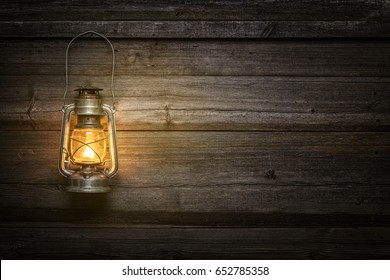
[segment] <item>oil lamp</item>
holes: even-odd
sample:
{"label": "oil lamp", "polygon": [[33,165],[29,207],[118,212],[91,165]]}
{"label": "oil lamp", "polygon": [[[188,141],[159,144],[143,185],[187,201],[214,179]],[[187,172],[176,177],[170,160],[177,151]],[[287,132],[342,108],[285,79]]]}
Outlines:
{"label": "oil lamp", "polygon": [[[109,40],[104,36],[94,31],[86,31],[76,36],[70,41],[66,50],[66,87],[64,95],[63,114],[58,165],[60,173],[69,179],[69,184],[66,190],[70,192],[93,193],[99,193],[111,191],[107,180],[116,174],[118,169],[118,164],[115,123],[114,115],[115,111],[115,97],[113,89],[115,58],[114,48]],[[74,40],[87,34],[94,34],[106,40],[112,49],[111,93],[113,101],[112,106],[103,103],[100,93],[102,89],[90,86],[77,88],[78,95],[74,103],[70,104],[66,104],[66,97],[68,90],[68,54],[69,48]]]}

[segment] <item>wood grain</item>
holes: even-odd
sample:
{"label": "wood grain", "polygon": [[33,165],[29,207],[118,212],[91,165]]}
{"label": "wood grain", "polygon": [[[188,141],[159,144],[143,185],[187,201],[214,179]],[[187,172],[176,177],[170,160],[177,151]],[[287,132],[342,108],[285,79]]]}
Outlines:
{"label": "wood grain", "polygon": [[[390,78],[320,77],[266,77],[244,76],[213,77],[187,76],[152,77],[145,76],[117,76],[115,84],[115,91],[118,101],[118,110],[116,114],[117,130],[233,130],[288,131],[389,131]],[[2,100],[0,107],[0,130],[59,130],[61,119],[62,97],[64,89],[64,76],[35,76],[0,76],[0,93]],[[102,93],[107,103],[112,104],[107,91],[109,84],[107,77],[93,78],[96,86],[107,89]],[[71,87],[82,83],[84,77],[71,77]],[[69,102],[74,102],[75,93],[69,91]]]}
{"label": "wood grain", "polygon": [[87,30],[93,30],[103,34],[111,39],[116,38],[207,38],[213,39],[218,38],[332,38],[343,37],[341,38],[371,37],[389,37],[390,26],[390,22],[368,21],[255,21],[166,21],[100,21],[20,21],[16,22],[12,21],[0,21],[0,37],[11,38],[70,38]]}
{"label": "wood grain", "polygon": [[[337,213],[389,215],[390,181],[388,166],[390,139],[388,133],[285,133],[231,132],[120,132],[118,137],[120,165],[119,174],[110,181],[115,190],[105,198],[107,210],[118,211],[227,212],[254,212],[269,213],[276,212],[316,214],[333,214]],[[3,163],[1,178],[1,206],[11,208],[15,207],[53,209],[89,208],[85,203],[71,203],[64,191],[66,180],[58,173],[56,165],[59,132],[36,132],[2,132],[1,148]],[[40,167],[38,173],[35,169],[36,165]]]}
{"label": "wood grain", "polygon": [[[136,75],[167,76],[176,75],[219,76],[301,76],[318,77],[322,76],[337,77],[343,76],[352,77],[389,77],[390,54],[390,41],[386,39],[364,40],[263,40],[161,40],[143,39],[123,40],[111,40],[116,50],[116,75],[132,77]],[[0,40],[0,67],[0,75],[59,75],[64,76],[64,57],[68,40],[38,39],[33,40],[17,39]],[[108,77],[111,73],[111,53],[110,49],[103,40],[87,39],[81,39],[72,46],[69,55],[69,74],[79,76],[104,76]]]}
{"label": "wood grain", "polygon": [[314,259],[388,259],[390,250],[389,243],[390,229],[386,227],[356,228],[251,228],[241,229],[221,228],[217,229],[209,228],[123,227],[58,227],[39,224],[30,226],[22,225],[21,227],[6,224],[1,227],[0,236],[2,240],[9,240],[0,244],[0,248],[2,259],[168,259]]}
{"label": "wood grain", "polygon": [[17,223],[27,225],[34,223],[45,223],[48,225],[67,227],[80,227],[85,225],[92,226],[103,226],[124,227],[133,225],[136,226],[164,226],[172,228],[181,226],[186,227],[213,227],[217,228],[222,227],[242,228],[255,227],[282,227],[280,228],[293,227],[390,227],[390,215],[382,214],[351,214],[338,212],[326,214],[309,214],[300,212],[296,213],[276,212],[250,212],[246,211],[224,212],[187,212],[183,211],[177,212],[148,210],[150,211],[117,211],[107,208],[107,195],[102,195],[84,196],[80,194],[67,194],[69,203],[75,207],[64,209],[42,208],[2,207],[2,214],[0,217],[0,223]]}
{"label": "wood grain", "polygon": [[[51,216],[43,213],[42,218],[53,220],[57,212],[57,222],[63,222],[70,219],[74,222],[80,219],[86,221],[89,216],[93,220],[98,218],[100,223],[108,223],[126,221],[126,214],[141,212],[148,212],[150,217],[154,217],[153,212],[162,213],[207,213],[211,216],[222,212],[225,219],[220,224],[229,223],[228,213],[240,213],[243,220],[246,213],[257,213],[263,215],[291,215],[295,214],[308,215],[313,215],[319,219],[317,224],[322,222],[320,215],[327,215],[337,219],[338,214],[356,216],[360,223],[372,224],[371,218],[377,215],[378,224],[389,224],[383,219],[390,216],[389,201],[390,191],[388,185],[379,185],[364,183],[359,184],[297,185],[283,186],[271,183],[267,184],[261,183],[249,185],[244,183],[240,184],[227,184],[221,183],[215,186],[205,187],[189,185],[181,187],[177,186],[168,187],[162,186],[140,188],[136,186],[132,188],[131,181],[125,188],[115,184],[112,192],[100,199],[92,197],[72,195],[65,192],[66,181],[61,185],[20,184],[0,184],[1,194],[0,203],[3,208],[17,209],[11,217],[17,220],[36,221],[38,216],[33,215],[35,209],[37,214],[43,211],[52,211]],[[194,221],[190,219],[186,222],[191,225]],[[75,211],[71,214],[65,214],[71,210]],[[6,216],[1,220],[9,220]],[[110,219],[116,215],[117,219]],[[143,219],[147,221],[153,218]],[[22,213],[26,214],[20,218]],[[31,209],[31,213],[26,212]]]}
{"label": "wood grain", "polygon": [[[2,161],[0,176],[0,254],[2,259],[375,259],[390,258],[390,118],[389,114],[390,94],[390,3],[386,0],[291,1],[208,0],[191,3],[187,1],[113,0],[96,3],[73,1],[0,1],[0,154]],[[115,90],[119,103],[117,121],[120,167],[118,175],[110,180],[113,191],[107,194],[87,195],[66,193],[67,180],[57,171],[57,160],[65,66],[65,49],[71,37],[90,28],[112,39],[116,56]],[[69,59],[70,89],[80,85],[94,85],[104,88],[105,101],[111,102],[108,95],[111,55],[106,42],[94,37],[77,40],[71,49]],[[68,101],[75,97],[72,91]]]}
{"label": "wood grain", "polygon": [[217,1],[213,0],[186,2],[172,0],[162,1],[143,0],[130,3],[124,0],[101,1],[97,3],[81,3],[77,1],[68,1],[64,3],[53,1],[48,2],[43,5],[41,0],[26,1],[0,1],[0,16],[1,20],[24,21],[32,20],[51,21],[62,20],[85,21],[108,20],[118,21],[135,20],[250,20],[261,20],[270,21],[274,20],[299,21],[336,21],[351,20],[374,21],[384,21],[389,18],[389,2],[385,0],[346,0],[328,1],[318,0],[312,1],[308,0],[298,1],[288,0],[270,1],[232,0]]}

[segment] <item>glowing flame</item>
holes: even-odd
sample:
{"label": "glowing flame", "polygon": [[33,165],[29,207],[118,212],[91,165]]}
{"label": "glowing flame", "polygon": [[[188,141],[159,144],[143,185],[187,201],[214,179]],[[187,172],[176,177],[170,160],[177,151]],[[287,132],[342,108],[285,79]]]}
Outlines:
{"label": "glowing flame", "polygon": [[89,147],[87,146],[83,154],[84,159],[85,158],[89,158],[92,159],[94,158],[94,154],[95,154],[93,150]]}

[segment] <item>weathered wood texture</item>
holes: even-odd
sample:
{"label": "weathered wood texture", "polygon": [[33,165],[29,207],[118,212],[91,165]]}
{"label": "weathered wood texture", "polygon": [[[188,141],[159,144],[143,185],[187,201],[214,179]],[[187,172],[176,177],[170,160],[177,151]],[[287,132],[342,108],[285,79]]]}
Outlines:
{"label": "weathered wood texture", "polygon": [[56,1],[48,1],[43,4],[39,1],[0,1],[0,37],[69,37],[90,29],[103,32],[110,37],[130,38],[314,38],[337,37],[389,37],[390,2],[386,0],[378,1],[368,1],[364,0],[356,1],[293,1],[289,0],[275,1],[250,1],[246,0],[234,1],[197,1],[190,3],[179,1],[142,1],[132,2],[122,1],[100,1],[91,5],[77,1],[68,1],[64,3]]}
{"label": "weathered wood texture", "polygon": [[[126,76],[130,81],[133,76],[143,75],[154,76],[170,76],[174,75],[187,76],[269,76],[342,77],[390,77],[390,39],[354,40],[265,40],[176,40],[135,39],[123,40],[112,40],[116,50],[116,76]],[[38,39],[5,39],[0,42],[1,54],[0,52],[0,75],[60,75],[64,78],[65,62],[64,51],[67,46],[68,40]],[[92,39],[85,40],[75,41],[69,53],[69,75],[86,76],[87,81],[94,82],[104,75],[108,83],[111,70],[111,51],[105,41]]]}
{"label": "weathered wood texture", "polygon": [[349,214],[340,212],[328,214],[313,214],[273,212],[250,212],[246,211],[224,212],[192,212],[148,211],[117,211],[105,208],[108,200],[106,195],[97,195],[89,196],[67,193],[61,194],[67,197],[68,204],[67,209],[2,207],[1,223],[22,223],[32,227],[40,223],[44,223],[48,226],[50,222],[55,226],[68,226],[93,225],[100,227],[107,225],[117,227],[127,226],[132,225],[146,227],[151,226],[159,226],[180,227],[184,226],[188,228],[195,227],[215,227],[254,228],[259,227],[264,228],[281,227],[285,228],[302,227],[332,227],[336,228],[355,227],[390,227],[390,216],[385,214]]}
{"label": "weathered wood texture", "polygon": [[[2,161],[0,176],[0,252],[2,259],[92,258],[183,259],[209,258],[244,259],[367,259],[390,258],[390,117],[390,2],[369,0],[346,1],[198,1],[191,3],[180,1],[101,1],[92,5],[75,1],[0,1],[0,154]],[[110,181],[114,191],[108,194],[93,195],[71,194],[65,192],[66,179],[57,172],[57,159],[65,67],[65,51],[70,38],[90,28],[108,36],[115,47],[116,61],[115,91],[118,98],[117,122],[120,168],[118,175]],[[69,53],[70,88],[91,84],[104,88],[105,101],[112,102],[108,95],[111,55],[107,43],[96,38],[85,38],[75,42]],[[75,93],[69,92],[70,103]]]}
{"label": "weathered wood texture", "polygon": [[[346,184],[389,184],[390,174],[387,170],[390,143],[389,133],[333,133],[329,132],[319,133],[300,133],[232,132],[136,132],[118,132],[118,141],[120,162],[123,170],[112,180],[121,187],[139,188],[150,187],[189,187],[190,191],[202,191],[194,187],[242,186],[253,187],[267,185],[285,187],[292,186]],[[23,132],[1,132],[1,151],[3,164],[1,178],[1,183],[28,184],[63,184],[62,177],[50,175],[56,170],[56,161],[51,160],[57,155],[59,132]],[[266,174],[272,168],[275,172],[274,177],[267,178]],[[41,166],[39,174],[31,168],[35,165]],[[216,206],[210,203],[210,207]]]}
{"label": "weathered wood texture", "polygon": [[81,22],[65,21],[44,21],[0,22],[0,37],[14,37],[35,38],[40,37],[44,38],[57,37],[67,38],[87,30],[94,30],[102,32],[111,38],[223,38],[328,38],[341,37],[345,38],[360,37],[389,37],[390,29],[390,22],[370,21],[362,20],[364,21],[85,21]]}
{"label": "weathered wood texture", "polygon": [[13,225],[5,225],[1,227],[0,238],[9,242],[0,244],[0,250],[4,257],[13,259],[20,258],[24,259],[53,257],[59,259],[184,259],[315,259],[387,259],[390,248],[390,228],[386,227],[356,228],[249,228],[242,229],[222,228],[199,228],[139,227],[94,227],[83,225],[77,226],[59,227],[41,224],[34,227]]}
{"label": "weathered wood texture", "polygon": [[[346,131],[350,130],[389,131],[389,83],[390,45],[388,40],[364,41],[286,41],[282,42],[272,41],[175,41],[137,40],[129,42],[121,40],[116,42],[117,51],[116,92],[119,97],[118,130],[172,129],[177,130],[278,130],[290,131],[339,130]],[[1,90],[4,96],[1,128],[9,130],[29,129],[46,130],[58,129],[60,120],[58,116],[61,106],[61,98],[64,87],[64,69],[62,52],[66,45],[66,41],[36,40],[32,41],[8,40],[2,42]],[[90,47],[85,42],[74,46],[70,61],[71,88],[81,84],[92,83],[107,89],[109,85],[109,65],[92,65],[100,62],[92,56]],[[95,52],[108,59],[104,62],[109,63],[109,54],[104,43],[87,40]]]}
{"label": "weathered wood texture", "polygon": [[185,1],[171,0],[165,1],[143,0],[129,3],[125,0],[106,0],[91,4],[78,1],[46,1],[44,5],[40,0],[25,1],[18,0],[14,1],[0,1],[0,16],[1,20],[22,21],[32,20],[34,21],[45,20],[49,21],[62,20],[82,21],[111,20],[125,21],[130,20],[211,20],[215,21],[228,20],[263,20],[270,21],[274,20],[293,21],[319,21],[323,20],[330,21],[356,20],[367,21],[382,21],[390,19],[389,0],[343,0],[329,1],[317,0],[313,1],[309,0],[296,1],[292,0],[265,1],[239,0],[228,0],[218,1],[214,0],[196,1]]}
{"label": "weathered wood texture", "polygon": [[[118,101],[118,110],[116,114],[117,130],[229,130],[290,131],[389,131],[390,92],[390,77],[368,77],[273,77],[251,76],[167,76],[163,77],[137,76],[118,76],[115,85]],[[62,98],[64,87],[64,76],[33,76],[0,76],[0,90],[3,98],[0,107],[0,130],[56,130],[60,129]],[[109,85],[107,77],[103,77],[94,84],[107,89],[103,92],[107,103],[111,103],[107,90]],[[84,79],[71,77],[73,85],[82,84]],[[73,92],[69,92],[70,100],[75,96]]]}
{"label": "weathered wood texture", "polygon": [[[1,178],[1,195],[0,202],[6,214],[2,219],[6,221],[14,220],[28,222],[51,221],[59,222],[136,223],[195,225],[234,225],[238,226],[303,225],[390,225],[390,196],[388,164],[390,141],[389,133],[317,133],[198,132],[121,132],[118,139],[121,163],[120,172],[111,182],[115,189],[112,193],[102,196],[69,195],[64,192],[66,180],[56,174],[56,162],[50,159],[56,156],[58,132],[1,132],[1,138],[6,148],[2,149],[4,167]],[[42,146],[42,139],[46,139],[46,144]],[[40,166],[39,173],[33,167]]]}

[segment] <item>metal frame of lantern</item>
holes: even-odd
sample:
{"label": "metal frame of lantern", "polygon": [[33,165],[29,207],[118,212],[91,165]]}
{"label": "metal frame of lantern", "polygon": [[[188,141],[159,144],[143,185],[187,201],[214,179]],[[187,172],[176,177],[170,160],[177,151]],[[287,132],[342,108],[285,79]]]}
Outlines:
{"label": "metal frame of lantern", "polygon": [[[86,31],[74,37],[69,43],[66,50],[66,88],[63,97],[64,101],[62,110],[63,114],[60,143],[59,154],[58,168],[61,174],[69,179],[69,184],[66,190],[70,192],[93,193],[101,193],[111,191],[108,183],[108,179],[114,176],[118,170],[118,162],[115,121],[114,114],[116,110],[115,96],[113,90],[115,62],[115,54],[113,46],[109,40],[104,36],[94,31]],[[66,104],[66,97],[68,90],[68,52],[70,47],[74,40],[87,34],[94,34],[106,40],[112,49],[111,93],[113,101],[113,107],[107,104],[103,104],[102,99],[99,93],[102,89],[91,87],[82,87],[75,90],[78,91],[78,96],[74,104]],[[70,136],[70,132],[72,113],[77,116],[77,124]],[[104,131],[101,122],[101,118],[105,116],[107,119],[107,132]],[[107,145],[109,149],[109,159],[105,160]],[[110,165],[108,169],[106,166],[109,160]]]}

